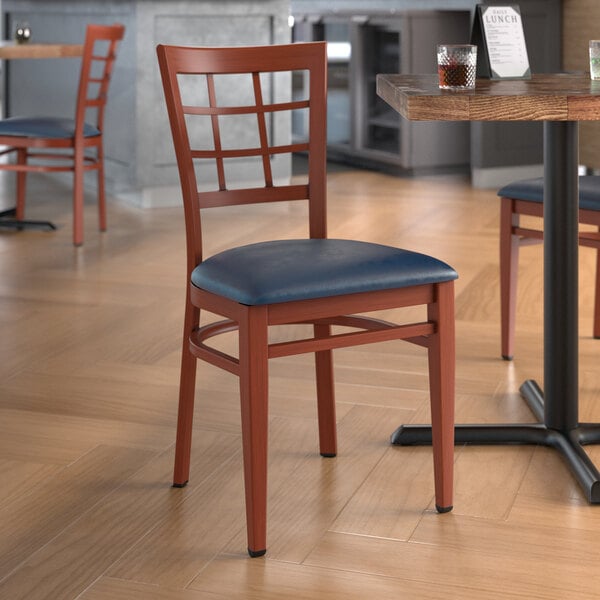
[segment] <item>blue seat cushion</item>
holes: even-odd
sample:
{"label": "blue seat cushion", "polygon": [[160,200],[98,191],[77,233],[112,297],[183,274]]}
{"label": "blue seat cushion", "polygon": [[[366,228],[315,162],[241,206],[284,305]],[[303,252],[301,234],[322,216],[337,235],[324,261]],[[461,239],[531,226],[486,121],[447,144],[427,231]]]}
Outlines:
{"label": "blue seat cushion", "polygon": [[334,239],[303,239],[299,240],[279,240],[253,244],[231,249],[212,256],[204,261],[192,271],[191,281],[195,286],[246,305],[261,305],[420,285],[455,280],[458,276],[455,270],[443,262],[427,255],[378,244],[357,241]]}
{"label": "blue seat cushion", "polygon": [[[42,117],[12,117],[6,119],[0,120],[0,136],[9,136],[39,138],[67,139],[74,136],[75,130],[75,120],[68,118]],[[84,137],[94,137],[100,135],[101,132],[95,127],[86,123],[84,126]]]}
{"label": "blue seat cushion", "polygon": [[[513,182],[501,188],[498,192],[498,196],[521,200],[537,202],[543,202],[543,178],[536,178],[523,180]],[[579,176],[579,204],[580,208],[588,210],[600,210],[600,177],[596,176]]]}

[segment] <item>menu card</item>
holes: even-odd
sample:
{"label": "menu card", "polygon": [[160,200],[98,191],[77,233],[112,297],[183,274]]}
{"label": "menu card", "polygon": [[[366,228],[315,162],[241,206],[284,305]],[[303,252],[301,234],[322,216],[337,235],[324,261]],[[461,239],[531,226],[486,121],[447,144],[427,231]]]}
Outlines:
{"label": "menu card", "polygon": [[472,36],[472,43],[478,45],[478,53],[477,76],[494,79],[529,79],[531,74],[519,5],[492,6],[477,4]]}

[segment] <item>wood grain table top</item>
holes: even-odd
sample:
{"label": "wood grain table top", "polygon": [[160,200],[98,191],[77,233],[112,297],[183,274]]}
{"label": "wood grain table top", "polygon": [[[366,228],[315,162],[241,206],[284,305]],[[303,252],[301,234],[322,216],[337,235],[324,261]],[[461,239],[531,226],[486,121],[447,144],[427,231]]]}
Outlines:
{"label": "wood grain table top", "polygon": [[58,58],[79,57],[83,55],[83,44],[37,43],[28,43],[18,44],[13,41],[0,41],[0,59],[29,59],[52,58]]}
{"label": "wood grain table top", "polygon": [[591,81],[588,73],[559,73],[555,74],[533,75],[530,80],[498,80],[478,79],[475,89],[462,91],[439,90],[437,74],[425,75],[406,75],[384,74],[377,75],[377,94],[408,120],[462,121],[591,121],[600,120],[600,81]]}

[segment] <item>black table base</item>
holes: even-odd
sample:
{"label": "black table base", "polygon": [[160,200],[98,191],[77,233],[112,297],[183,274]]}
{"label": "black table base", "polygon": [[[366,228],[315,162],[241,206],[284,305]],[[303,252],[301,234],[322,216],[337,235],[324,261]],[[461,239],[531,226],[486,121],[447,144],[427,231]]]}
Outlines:
{"label": "black table base", "polygon": [[[582,445],[600,443],[600,424],[578,423],[578,147],[578,123],[573,121],[546,121],[544,125],[544,393],[532,379],[525,382],[519,389],[539,423],[505,425],[457,425],[455,436],[456,443],[489,444],[537,444],[553,447],[561,453],[590,503],[600,504],[600,474],[584,450]],[[398,445],[431,444],[431,427],[401,426],[392,434],[391,443]]]}
{"label": "black table base", "polygon": [[[593,504],[600,504],[600,473],[583,449],[583,445],[600,443],[600,424],[590,423],[582,423],[570,431],[561,431],[547,427],[543,422],[543,394],[535,381],[529,379],[520,388],[521,393],[534,414],[542,422],[527,424],[519,424],[455,425],[455,444],[491,445],[522,444],[544,445],[555,449],[560,452],[567,465],[584,492],[588,501]],[[421,445],[430,445],[432,441],[431,426],[402,425],[391,434],[391,444],[400,446]]]}
{"label": "black table base", "polygon": [[16,210],[12,208],[0,211],[0,228],[4,228],[20,230],[29,229],[37,229],[56,230],[57,228],[52,222],[48,221],[18,220],[14,218]]}

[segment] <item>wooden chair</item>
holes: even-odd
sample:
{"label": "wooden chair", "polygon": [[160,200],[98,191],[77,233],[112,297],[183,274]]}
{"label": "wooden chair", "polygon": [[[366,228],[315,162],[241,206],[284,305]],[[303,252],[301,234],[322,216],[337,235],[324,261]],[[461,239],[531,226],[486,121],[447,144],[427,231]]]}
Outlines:
{"label": "wooden chair", "polygon": [[[513,359],[516,316],[516,304],[519,248],[524,245],[541,243],[543,239],[543,228],[524,227],[520,226],[520,214],[543,218],[543,177],[513,182],[501,188],[497,193],[501,198],[500,239],[500,277],[501,299],[501,351],[504,359],[509,360]],[[600,338],[600,251],[600,179],[596,176],[579,176],[579,223],[596,226],[599,231],[579,231],[579,245],[595,248],[597,252],[593,334],[594,338]]]}
{"label": "wooden chair", "polygon": [[[199,358],[239,376],[240,386],[248,545],[249,555],[258,557],[266,552],[268,358],[315,352],[320,453],[326,458],[337,455],[332,349],[392,339],[404,339],[427,348],[429,357],[436,506],[441,513],[452,508],[454,372],[454,279],[458,276],[451,267],[429,256],[373,243],[326,238],[326,45],[322,42],[273,46],[225,48],[191,48],[158,45],[158,56],[183,193],[187,247],[187,286],[174,477],[174,487],[186,486],[189,474],[196,364]],[[309,209],[309,238],[266,241],[228,249],[205,259],[202,248],[201,209],[242,204],[307,200]],[[308,109],[309,141],[276,146],[269,138],[269,121],[277,112]],[[301,71],[309,77],[310,98],[283,102],[273,101],[263,86],[280,71]],[[271,156],[294,152],[308,152],[308,183],[277,185],[271,171]],[[263,181],[244,189],[227,189],[224,164],[234,157],[258,157]],[[258,145],[236,148],[223,144],[222,122],[233,115],[251,115]],[[427,316],[422,322],[397,324],[354,314],[416,305],[426,306]],[[298,340],[268,343],[268,326],[293,323],[310,323],[314,334]],[[223,75],[247,73],[249,92],[246,96],[241,82],[235,83],[237,105],[218,104],[219,80]],[[194,162],[207,159],[216,164],[217,182],[215,191],[199,191]],[[238,329],[239,356],[233,357],[206,344],[213,335]],[[205,130],[212,139],[193,150],[188,136],[201,129],[193,119],[207,119]],[[195,75],[206,91],[204,104],[192,104],[189,92],[193,84],[183,80]],[[200,326],[200,309],[221,315],[225,320]],[[351,330],[331,329],[335,325],[350,326]]]}
{"label": "wooden chair", "polygon": [[104,113],[111,74],[116,56],[117,44],[124,36],[124,25],[109,25],[87,25],[75,113],[74,118],[41,117],[12,117],[0,121],[0,145],[9,147],[0,154],[16,153],[16,163],[0,163],[0,169],[17,171],[16,202],[16,220],[15,225],[18,229],[22,221],[25,226],[26,173],[31,172],[46,172],[69,171],[74,172],[73,197],[73,241],[76,246],[82,245],[84,236],[83,217],[84,191],[84,173],[91,170],[97,171],[98,191],[99,230],[106,231],[106,220],[103,143]]}

